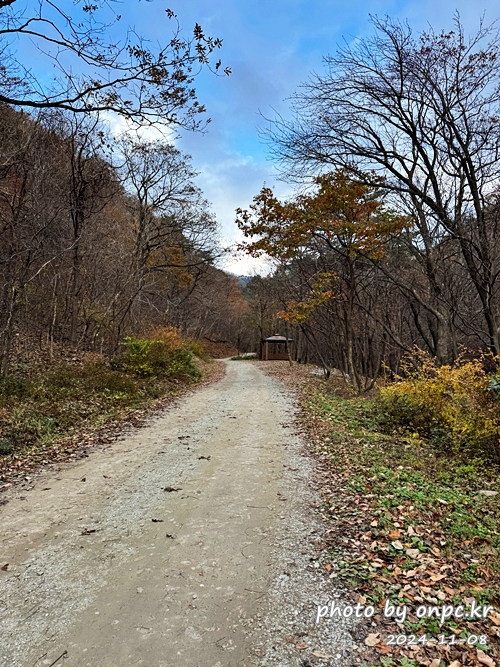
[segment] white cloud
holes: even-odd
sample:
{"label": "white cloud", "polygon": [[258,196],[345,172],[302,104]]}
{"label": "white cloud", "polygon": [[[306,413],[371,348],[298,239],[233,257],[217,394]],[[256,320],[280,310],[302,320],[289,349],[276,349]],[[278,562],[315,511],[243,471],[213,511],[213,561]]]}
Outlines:
{"label": "white cloud", "polygon": [[128,119],[115,113],[109,112],[102,112],[101,117],[103,121],[107,124],[113,136],[117,137],[129,134],[135,135],[147,141],[163,140],[174,145],[178,136],[176,132],[167,126],[163,125],[147,125],[143,127],[139,127]]}

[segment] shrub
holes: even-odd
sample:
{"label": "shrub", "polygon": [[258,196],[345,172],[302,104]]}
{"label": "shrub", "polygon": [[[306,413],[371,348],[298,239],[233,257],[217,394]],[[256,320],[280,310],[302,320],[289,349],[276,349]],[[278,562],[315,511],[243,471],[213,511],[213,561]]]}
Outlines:
{"label": "shrub", "polygon": [[427,438],[437,448],[456,453],[460,452],[470,456],[484,456],[500,461],[500,394],[496,387],[495,378],[486,374],[480,360],[467,361],[459,358],[454,366],[438,366],[431,358],[420,353],[416,370],[392,384],[381,389],[381,396],[375,403],[382,425],[389,427],[399,426],[414,435]]}
{"label": "shrub", "polygon": [[117,366],[135,374],[146,377],[156,376],[177,379],[187,378],[190,382],[198,380],[201,374],[193,360],[193,352],[198,348],[193,341],[185,341],[177,330],[170,328],[162,328],[154,331],[151,338],[126,337],[123,342],[125,349],[121,356],[116,361]]}
{"label": "shrub", "polygon": [[11,441],[5,438],[1,438],[3,439],[0,439],[0,456],[5,455],[11,454],[11,453],[13,449]]}
{"label": "shrub", "polygon": [[21,400],[30,396],[33,390],[32,383],[26,378],[8,376],[0,379],[0,405],[7,405],[11,399]]}
{"label": "shrub", "polygon": [[177,329],[173,327],[159,327],[154,329],[149,337],[149,340],[161,342],[169,349],[172,350],[178,349],[186,345],[187,343]]}
{"label": "shrub", "polygon": [[48,415],[33,405],[19,405],[12,410],[11,417],[8,424],[4,424],[4,431],[7,436],[5,440],[13,445],[17,445],[22,444],[26,446],[37,444],[43,445],[52,442],[56,436],[58,424],[56,419]]}
{"label": "shrub", "polygon": [[119,363],[123,369],[144,376],[152,375],[154,371],[149,356],[154,341],[128,336],[122,341],[126,349],[119,360]]}
{"label": "shrub", "polygon": [[172,390],[168,380],[197,381],[201,374],[194,362],[193,354],[202,350],[194,341],[185,341],[175,329],[163,329],[155,332],[155,338],[128,337],[123,342],[123,351],[112,367],[102,360],[82,365],[62,364],[42,372],[34,373],[27,379],[20,375],[0,379],[0,456],[8,456],[27,447],[44,448],[63,434],[86,424],[97,424],[129,407],[135,408],[140,407],[150,399],[158,398]]}

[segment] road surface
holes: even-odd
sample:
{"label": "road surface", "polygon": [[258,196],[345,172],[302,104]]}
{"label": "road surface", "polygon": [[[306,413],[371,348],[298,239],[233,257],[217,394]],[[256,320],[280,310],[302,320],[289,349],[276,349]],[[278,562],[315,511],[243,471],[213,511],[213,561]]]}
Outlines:
{"label": "road surface", "polygon": [[[319,634],[314,627],[315,608],[330,595],[310,548],[319,530],[309,510],[311,463],[301,455],[302,444],[293,431],[293,403],[286,389],[251,362],[227,362],[227,375],[219,382],[189,394],[146,427],[128,432],[107,448],[94,451],[87,459],[39,473],[31,490],[15,489],[0,511],[0,564],[10,564],[0,572],[0,666],[5,667],[140,667],[254,667],[260,665],[344,664],[350,637],[344,628],[328,629]],[[295,646],[306,638],[309,650],[329,651],[330,659],[303,662],[304,652]]]}

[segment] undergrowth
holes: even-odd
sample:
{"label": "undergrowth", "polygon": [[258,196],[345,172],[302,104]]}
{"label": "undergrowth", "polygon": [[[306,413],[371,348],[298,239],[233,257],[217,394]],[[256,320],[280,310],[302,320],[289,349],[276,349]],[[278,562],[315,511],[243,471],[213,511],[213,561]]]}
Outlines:
{"label": "undergrowth", "polygon": [[424,352],[417,350],[404,364],[401,377],[381,390],[376,406],[380,425],[391,431],[396,427],[403,433],[411,433],[415,438],[423,437],[434,447],[460,458],[468,457],[488,459],[500,464],[500,384],[498,375],[485,372],[484,367],[485,359],[468,360],[462,357],[451,366],[440,366]]}
{"label": "undergrowth", "polygon": [[114,361],[114,367],[145,377],[154,377],[185,378],[195,381],[199,379],[200,373],[193,360],[194,355],[203,357],[203,347],[196,341],[183,339],[179,332],[175,329],[170,327],[155,329],[149,338],[128,336],[123,340],[123,351]]}
{"label": "undergrowth", "polygon": [[[332,491],[327,491],[320,508],[335,537],[334,547],[325,554],[332,568],[352,586],[362,602],[380,608],[386,600],[415,609],[420,605],[464,604],[464,599],[500,607],[500,486],[497,466],[492,461],[492,446],[482,446],[486,411],[496,414],[496,395],[489,394],[484,372],[473,362],[454,370],[446,368],[431,375],[428,401],[422,375],[409,378],[384,390],[380,399],[339,396],[328,381],[311,381],[305,389],[305,410],[314,425],[318,452],[330,476]],[[404,627],[389,627],[388,632],[435,636],[443,634],[466,637],[472,634],[489,636],[488,647],[478,647],[499,658],[500,614],[495,621],[457,623],[451,619],[440,626],[435,619],[419,619],[410,612]],[[383,665],[428,665],[436,656],[448,664],[456,657],[463,664],[477,664],[475,649],[465,646],[440,654],[441,647],[419,648],[420,653],[411,654],[402,647],[388,647],[382,636],[373,649]],[[453,445],[436,442],[435,427],[444,428]],[[476,440],[472,426],[458,428],[457,424],[474,420],[484,426]],[[474,378],[477,383],[467,391],[467,383]],[[428,412],[420,419],[419,405]]]}
{"label": "undergrowth", "polygon": [[62,364],[54,368],[30,374],[25,372],[0,379],[0,456],[11,456],[33,448],[42,448],[85,425],[100,425],[127,409],[136,409],[168,393],[175,392],[179,384],[195,382],[200,379],[201,374],[195,363],[194,354],[201,355],[203,351],[195,342],[184,340],[174,329],[164,329],[155,332],[152,339],[128,337],[124,340],[122,353],[110,364],[103,360],[81,365]]}

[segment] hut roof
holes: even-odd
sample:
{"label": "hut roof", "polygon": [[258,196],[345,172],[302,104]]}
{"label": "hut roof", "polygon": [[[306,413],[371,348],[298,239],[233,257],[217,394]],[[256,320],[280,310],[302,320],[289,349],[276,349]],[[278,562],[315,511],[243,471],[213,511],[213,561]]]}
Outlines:
{"label": "hut roof", "polygon": [[[272,336],[265,339],[263,339],[267,342],[276,342],[278,343],[283,342],[287,342],[287,337],[283,336],[277,334]],[[292,341],[294,339],[288,338],[288,341]]]}

